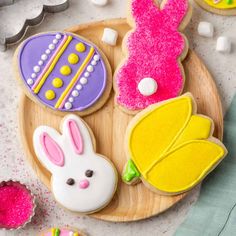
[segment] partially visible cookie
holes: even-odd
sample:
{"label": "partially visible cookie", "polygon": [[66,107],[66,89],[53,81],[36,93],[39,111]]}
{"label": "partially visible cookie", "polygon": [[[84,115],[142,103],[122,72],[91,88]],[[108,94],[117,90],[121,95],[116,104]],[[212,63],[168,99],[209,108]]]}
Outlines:
{"label": "partially visible cookie", "polygon": [[46,230],[40,233],[39,236],[86,236],[82,231],[74,229],[64,228],[53,228]]}
{"label": "partially visible cookie", "polygon": [[58,112],[76,112],[81,116],[89,114],[100,108],[105,103],[109,96],[112,85],[112,75],[109,63],[104,54],[93,44],[84,38],[74,34],[65,32],[48,32],[32,36],[24,41],[18,48],[15,54],[14,60],[16,75],[22,86],[26,94],[34,101],[46,107]]}
{"label": "partially visible cookie", "polygon": [[114,88],[116,92],[116,104],[128,113],[135,113],[155,103],[179,96],[182,92],[185,82],[185,74],[181,62],[187,54],[188,50],[188,42],[186,38],[182,33],[191,18],[191,6],[187,0],[165,0],[159,5],[158,0],[129,0],[129,14],[127,18],[129,25],[134,29],[128,33],[123,41],[123,50],[126,56],[125,60],[118,67],[114,76]]}
{"label": "partially visible cookie", "polygon": [[236,0],[195,0],[201,7],[210,12],[211,12],[222,15],[236,15]]}

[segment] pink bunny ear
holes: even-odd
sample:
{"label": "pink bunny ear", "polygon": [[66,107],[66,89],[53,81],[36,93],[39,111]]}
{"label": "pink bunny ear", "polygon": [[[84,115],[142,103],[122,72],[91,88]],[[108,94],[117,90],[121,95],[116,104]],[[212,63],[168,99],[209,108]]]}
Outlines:
{"label": "pink bunny ear", "polygon": [[45,132],[40,135],[40,141],[43,149],[46,155],[51,162],[56,165],[61,167],[64,166],[64,154],[62,150],[58,144]]}
{"label": "pink bunny ear", "polygon": [[137,21],[138,21],[143,18],[141,17],[148,15],[150,11],[154,12],[159,11],[158,5],[155,2],[155,0],[130,0],[131,2],[131,11],[133,16],[136,20]]}
{"label": "pink bunny ear", "polygon": [[162,7],[162,13],[168,17],[168,19],[167,20],[172,24],[177,27],[180,25],[183,20],[189,9],[189,4],[188,0],[162,0],[165,2],[163,6]]}
{"label": "pink bunny ear", "polygon": [[83,152],[83,141],[79,128],[77,124],[74,120],[69,120],[68,123],[68,127],[69,133],[71,140],[72,143],[75,151],[78,154],[82,154]]}

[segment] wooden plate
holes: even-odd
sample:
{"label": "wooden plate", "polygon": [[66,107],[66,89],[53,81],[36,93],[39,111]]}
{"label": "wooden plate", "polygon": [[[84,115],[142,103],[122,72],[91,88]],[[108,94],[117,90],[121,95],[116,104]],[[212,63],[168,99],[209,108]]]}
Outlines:
{"label": "wooden plate", "polygon": [[207,11],[214,13],[219,15],[230,16],[236,15],[236,8],[228,9],[220,9],[213,7],[209,5],[203,0],[195,0],[195,3],[196,1],[198,5]]}
{"label": "wooden plate", "polygon": [[[186,195],[172,196],[161,196],[150,191],[141,183],[135,186],[129,186],[119,181],[117,192],[112,202],[106,208],[92,216],[99,219],[118,222],[133,221],[147,218],[160,213],[164,211],[182,199]],[[126,114],[114,106],[114,93],[112,93],[110,98],[103,108],[91,115],[84,117],[85,121],[89,124],[93,131],[97,141],[97,151],[102,154],[110,158],[114,163],[120,175],[126,161],[126,157],[124,153],[124,134],[127,126],[132,116]],[[215,122],[216,128],[214,133],[216,137],[222,138],[222,134],[223,124],[221,103],[214,81],[204,65],[194,52],[190,51],[184,62],[184,66],[186,71],[186,91],[190,91],[196,99],[200,113],[210,116]],[[19,109],[20,111],[20,131],[24,148],[27,154],[27,158],[40,179],[50,189],[50,174],[38,161],[33,150],[32,141],[33,132],[36,127],[40,125],[48,125],[58,129],[62,117],[58,116],[53,113],[47,111],[33,102],[23,94]],[[124,36],[130,28],[127,24],[125,19],[115,19],[76,26],[66,30],[68,31],[79,34],[89,39],[101,48],[108,58],[114,71],[114,70],[122,58],[121,43]],[[117,47],[111,47],[101,42],[104,27],[111,27],[119,32],[119,38]]]}

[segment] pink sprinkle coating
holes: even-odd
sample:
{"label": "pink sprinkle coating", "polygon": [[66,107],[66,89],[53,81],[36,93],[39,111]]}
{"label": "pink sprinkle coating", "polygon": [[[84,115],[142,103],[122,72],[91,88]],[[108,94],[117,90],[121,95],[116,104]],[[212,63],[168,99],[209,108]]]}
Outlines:
{"label": "pink sprinkle coating", "polygon": [[29,220],[30,217],[32,213],[34,205],[32,201],[32,197],[29,191],[22,185],[16,183],[12,183],[14,184],[0,186],[0,227],[7,228],[17,228],[22,225]]}
{"label": "pink sprinkle coating", "polygon": [[[143,109],[152,104],[161,101],[178,96],[181,92],[184,86],[184,78],[178,60],[185,48],[185,40],[178,29],[183,19],[188,11],[188,0],[167,0],[161,11],[153,0],[132,0],[131,5],[131,12],[136,25],[134,30],[127,39],[128,58],[117,72],[116,75],[116,79],[118,91],[117,103],[131,110],[138,110]],[[150,77],[157,81],[158,87],[157,92],[150,96],[143,96],[138,89],[138,85],[141,80],[146,77]]]}

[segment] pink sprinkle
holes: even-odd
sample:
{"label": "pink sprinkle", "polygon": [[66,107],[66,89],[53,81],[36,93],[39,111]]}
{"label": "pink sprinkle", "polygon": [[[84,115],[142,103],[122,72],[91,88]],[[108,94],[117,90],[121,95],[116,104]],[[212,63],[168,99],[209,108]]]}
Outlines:
{"label": "pink sprinkle", "polygon": [[0,227],[9,228],[17,228],[27,222],[31,215],[33,210],[33,205],[32,198],[30,193],[24,186],[17,183],[13,183],[10,185],[5,185],[0,187]]}
{"label": "pink sprinkle", "polygon": [[86,180],[83,180],[79,182],[79,186],[81,189],[85,189],[88,188],[89,184],[89,181],[85,179]]}

